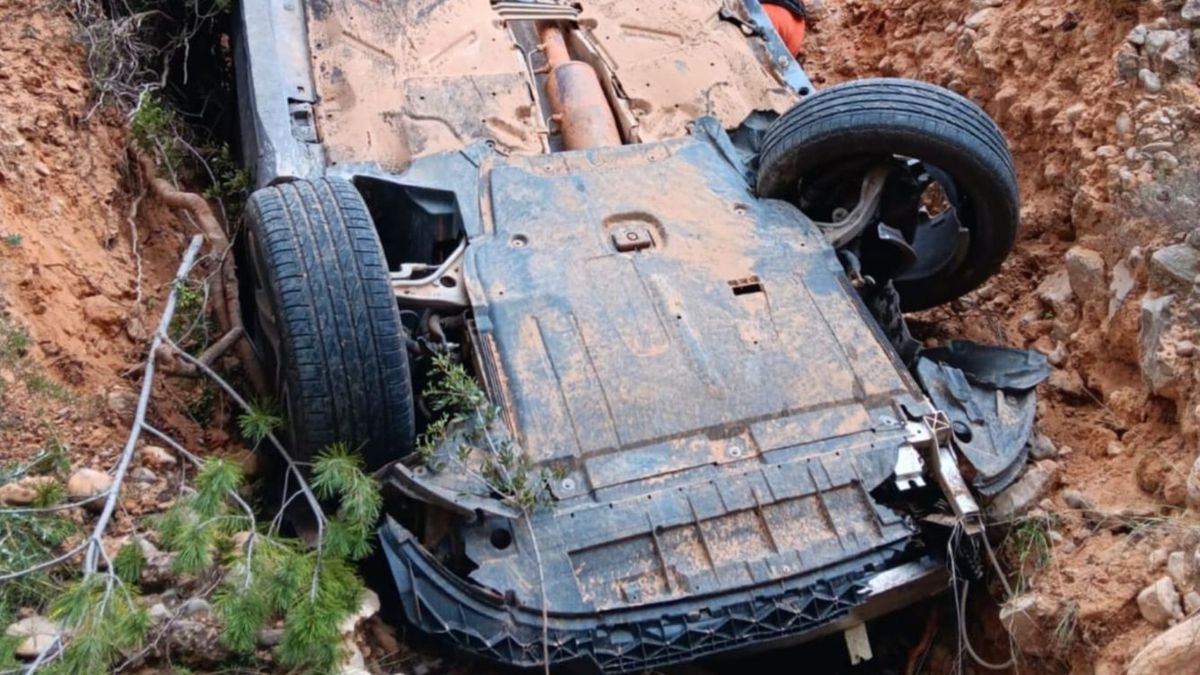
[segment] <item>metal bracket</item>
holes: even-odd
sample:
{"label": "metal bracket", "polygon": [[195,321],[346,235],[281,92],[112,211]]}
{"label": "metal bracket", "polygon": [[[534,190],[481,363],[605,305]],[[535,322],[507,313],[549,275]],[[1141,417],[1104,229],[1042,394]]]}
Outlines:
{"label": "metal bracket", "polygon": [[467,246],[464,240],[444,262],[437,266],[419,263],[406,263],[401,265],[399,271],[391,273],[391,284],[396,297],[406,304],[433,309],[465,309],[470,305],[463,276],[463,255]]}
{"label": "metal bracket", "polygon": [[851,665],[855,666],[873,659],[873,653],[865,623],[860,623],[845,630],[843,634],[849,655]]}
{"label": "metal bracket", "polygon": [[[925,417],[920,424],[910,423],[910,442],[916,447],[923,450],[925,462],[950,503],[951,507],[967,534],[977,534],[983,531],[983,513],[959,470],[955,456],[950,444],[952,429],[944,413],[940,413]],[[923,444],[918,444],[918,440],[926,439]]]}

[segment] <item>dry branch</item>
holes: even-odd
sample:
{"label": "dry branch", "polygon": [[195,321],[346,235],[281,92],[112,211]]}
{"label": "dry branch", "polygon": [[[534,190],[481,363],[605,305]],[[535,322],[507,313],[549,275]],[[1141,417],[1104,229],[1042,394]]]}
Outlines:
{"label": "dry branch", "polygon": [[[180,190],[158,175],[157,167],[149,157],[141,155],[139,159],[145,178],[156,196],[171,208],[184,210],[192,215],[202,232],[219,267],[212,280],[217,300],[214,304],[214,311],[223,336],[214,347],[221,346],[221,351],[236,343],[237,354],[248,379],[254,387],[260,389],[265,386],[265,380],[257,359],[245,335],[235,265],[228,236],[206,200],[199,194]],[[206,361],[206,366],[221,353],[214,350]],[[179,374],[188,374],[188,370],[176,367],[175,372]]]}

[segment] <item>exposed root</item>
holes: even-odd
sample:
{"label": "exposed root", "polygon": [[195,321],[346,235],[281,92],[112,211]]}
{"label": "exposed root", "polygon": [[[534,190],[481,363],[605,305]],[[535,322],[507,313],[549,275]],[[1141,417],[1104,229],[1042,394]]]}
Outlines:
{"label": "exposed root", "polygon": [[[214,310],[218,324],[224,336],[205,353],[211,359],[203,361],[206,365],[234,344],[248,380],[256,388],[261,389],[266,383],[256,356],[245,337],[234,258],[230,255],[231,245],[224,228],[215,216],[209,203],[199,194],[180,190],[158,175],[157,167],[151,158],[140,154],[139,159],[145,179],[155,194],[169,207],[183,210],[192,215],[208,243],[211,251],[219,266],[218,272],[211,279],[216,300]],[[176,368],[181,372],[185,369]]]}

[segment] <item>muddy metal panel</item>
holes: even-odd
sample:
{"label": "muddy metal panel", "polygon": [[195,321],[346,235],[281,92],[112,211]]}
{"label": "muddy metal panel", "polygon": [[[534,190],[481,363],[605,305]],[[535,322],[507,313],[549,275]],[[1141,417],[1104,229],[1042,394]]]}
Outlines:
{"label": "muddy metal panel", "polygon": [[513,159],[490,173],[490,203],[495,235],[471,244],[503,381],[504,402],[514,416],[519,443],[537,461],[580,463],[593,490],[689,468],[752,458],[783,449],[878,428],[871,411],[917,391],[863,317],[827,244],[797,210],[782,202],[758,200],[711,143],[681,141],[653,146]]}
{"label": "muddy metal panel", "polygon": [[[556,507],[532,516],[547,580],[544,598],[526,528],[486,518],[463,530],[466,556],[479,566],[469,577],[481,587],[512,594],[520,605],[568,613],[615,611],[805,577],[857,559],[882,565],[902,558],[915,532],[912,525],[870,495],[891,474],[907,437],[902,418],[932,412],[914,383],[865,315],[831,250],[812,224],[788,204],[754,198],[716,120],[698,122],[694,138],[663,143],[485,162],[482,233],[472,238],[466,265],[489,385],[525,453],[536,463],[556,469]],[[497,528],[510,530],[512,546],[496,547],[492,536]]]}

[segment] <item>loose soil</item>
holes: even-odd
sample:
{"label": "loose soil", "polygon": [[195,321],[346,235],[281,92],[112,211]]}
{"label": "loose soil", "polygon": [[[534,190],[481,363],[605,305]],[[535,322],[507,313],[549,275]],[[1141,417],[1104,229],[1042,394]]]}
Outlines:
{"label": "loose soil", "polygon": [[[875,75],[912,77],[948,86],[981,104],[1005,127],[1017,162],[1023,201],[1021,240],[1001,274],[969,297],[914,319],[921,336],[932,341],[956,337],[1041,349],[1052,356],[1056,376],[1041,390],[1040,426],[1058,447],[1058,488],[1038,507],[1053,523],[1049,556],[1044,565],[1025,565],[1021,585],[1044,599],[1049,609],[1037,617],[1049,635],[1068,625],[1064,639],[1039,653],[1020,655],[1024,672],[1118,673],[1159,630],[1142,619],[1135,597],[1163,572],[1154,552],[1195,549],[1200,523],[1183,508],[1183,481],[1196,454],[1197,419],[1193,365],[1177,353],[1171,363],[1184,373],[1174,390],[1151,394],[1139,362],[1139,300],[1148,288],[1148,252],[1180,241],[1195,225],[1197,181],[1192,151],[1200,110],[1195,75],[1171,81],[1157,96],[1119,78],[1116,63],[1131,29],[1168,15],[1178,18],[1178,3],[1095,0],[952,1],[948,0],[828,0],[815,17],[804,63],[818,85]],[[66,11],[16,0],[0,2],[0,330],[29,334],[23,357],[0,358],[0,462],[27,460],[57,437],[70,448],[73,465],[110,469],[128,430],[136,381],[123,373],[140,359],[192,226],[143,194],[125,149],[124,120],[92,108],[82,55]],[[200,454],[233,452],[237,445],[224,430],[229,413],[195,381],[164,378],[157,388],[151,419]],[[1128,269],[1134,286],[1112,309],[1106,275],[1099,296],[1055,305],[1037,288],[1066,269],[1065,255],[1077,245],[1100,253],[1107,270]],[[988,658],[1003,661],[1009,639],[995,617],[995,602],[979,593],[972,604],[971,638]],[[135,514],[157,510],[174,498],[175,482],[165,477],[130,487],[115,533]],[[945,612],[924,672],[947,672],[956,661],[957,641]],[[1138,155],[1137,148],[1160,140],[1141,136],[1161,116],[1176,163]],[[1081,492],[1118,524],[1097,527],[1062,496],[1067,489]]]}

